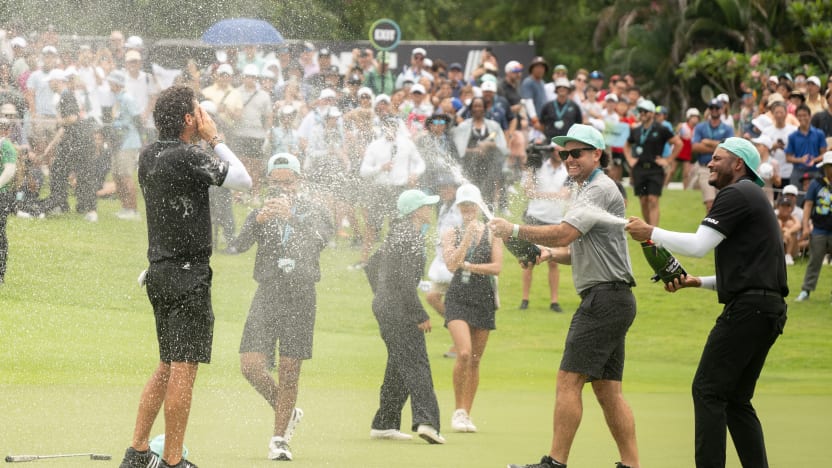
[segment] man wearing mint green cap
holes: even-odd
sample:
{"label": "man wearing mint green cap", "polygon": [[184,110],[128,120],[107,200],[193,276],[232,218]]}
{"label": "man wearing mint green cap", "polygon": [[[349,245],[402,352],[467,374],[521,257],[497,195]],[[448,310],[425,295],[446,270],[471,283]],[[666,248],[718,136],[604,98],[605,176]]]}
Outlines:
{"label": "man wearing mint green cap", "polygon": [[743,467],[767,468],[768,464],[761,424],[751,403],[757,381],[770,348],[783,330],[786,320],[786,305],[783,298],[788,295],[784,248],[777,219],[762,188],[764,183],[757,171],[760,163],[759,153],[751,142],[742,138],[729,137],[717,146],[708,165],[710,171],[709,184],[719,190],[712,207],[695,233],[673,232],[654,227],[637,218],[631,218],[625,228],[637,242],[650,240],[680,255],[701,257],[714,248],[716,275],[706,277],[686,276],[667,284],[666,291],[673,292],[690,286],[714,290],[724,307],[706,342],[692,386],[695,416],[695,461],[698,468],[725,467],[726,426],[730,431],[739,458]]}
{"label": "man wearing mint green cap", "polygon": [[[290,153],[276,153],[267,162],[267,190],[263,207],[250,213],[233,245],[241,253],[257,244],[253,276],[258,285],[247,317],[239,350],[241,372],[273,410],[274,418],[273,436],[269,440],[268,458],[272,460],[293,460],[293,455],[289,445],[296,426],[304,412],[296,406],[299,378],[302,361],[311,359],[316,308],[316,284],[321,278],[319,259],[334,231],[331,214],[320,204],[300,190],[301,178],[300,161]],[[277,383],[270,373],[277,363]]]}
{"label": "man wearing mint green cap", "polygon": [[538,262],[549,261],[572,265],[573,281],[582,300],[571,322],[558,375],[554,417],[554,432],[550,452],[538,463],[526,465],[509,465],[509,468],[564,468],[582,416],[582,389],[590,381],[620,454],[619,468],[640,467],[633,413],[623,396],[622,389],[626,334],[635,317],[636,309],[631,287],[635,285],[625,234],[620,225],[604,222],[598,215],[599,209],[623,218],[625,211],[624,200],[614,181],[603,172],[609,161],[603,135],[593,127],[575,123],[564,136],[554,137],[553,142],[564,149],[558,152],[569,176],[575,183],[572,208],[565,213],[561,224],[542,226],[520,226],[496,217],[489,225],[495,235],[504,238],[511,236],[543,245]]}
{"label": "man wearing mint green cap", "polygon": [[388,355],[384,379],[380,390],[379,407],[372,421],[370,439],[405,440],[413,439],[411,435],[400,431],[403,406],[409,396],[411,401],[412,429],[420,437],[431,444],[443,444],[446,439],[439,433],[440,423],[439,408],[435,394],[424,334],[431,331],[430,319],[416,292],[426,264],[426,246],[424,234],[433,216],[433,207],[439,200],[439,196],[429,196],[418,190],[410,189],[401,193],[397,199],[397,215],[382,246],[370,259],[365,269],[374,295],[372,306]]}

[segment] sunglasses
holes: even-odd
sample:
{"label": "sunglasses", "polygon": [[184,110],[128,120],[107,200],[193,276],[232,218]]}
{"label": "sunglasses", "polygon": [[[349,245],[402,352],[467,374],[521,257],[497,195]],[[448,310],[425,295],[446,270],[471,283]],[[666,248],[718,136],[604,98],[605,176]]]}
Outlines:
{"label": "sunglasses", "polygon": [[570,150],[562,150],[557,152],[562,161],[566,161],[569,157],[571,155],[573,159],[579,159],[583,151],[593,151],[597,148],[587,147],[577,148]]}
{"label": "sunglasses", "polygon": [[442,124],[446,124],[447,122],[447,120],[443,119],[434,119],[432,120],[433,124],[441,125]]}

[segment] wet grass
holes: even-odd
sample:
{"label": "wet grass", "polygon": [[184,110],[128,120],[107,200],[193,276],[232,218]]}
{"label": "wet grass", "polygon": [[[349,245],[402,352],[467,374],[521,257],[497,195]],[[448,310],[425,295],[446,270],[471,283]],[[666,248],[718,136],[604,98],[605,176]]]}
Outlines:
{"label": "wet grass", "polygon": [[[89,225],[73,214],[43,221],[10,219],[11,258],[6,284],[0,290],[0,453],[108,452],[118,458],[130,438],[139,393],[157,358],[151,308],[134,280],[145,263],[146,236],[144,224],[115,220],[116,202],[102,201],[99,224]],[[531,462],[546,451],[550,440],[554,379],[571,313],[578,305],[568,266],[562,269],[560,301],[567,314],[549,313],[543,270],[537,273],[529,311],[518,311],[520,274],[509,255],[499,283],[503,306],[483,361],[481,385],[473,413],[480,434],[448,434],[446,447],[426,446],[423,442],[381,443],[367,439],[384,365],[384,351],[370,308],[369,289],[363,274],[345,269],[359,257],[343,243],[323,255],[324,277],[320,286],[314,357],[304,365],[299,403],[307,414],[292,445],[298,466],[391,467],[449,467],[504,466],[508,462]],[[635,412],[644,467],[691,467],[693,428],[689,386],[704,340],[719,310],[714,294],[699,290],[670,295],[648,281],[650,274],[636,242],[629,244],[637,280],[638,317],[629,335],[625,390]],[[231,257],[218,255],[213,258],[216,324],[213,363],[200,370],[187,442],[198,465],[210,467],[252,467],[272,465],[264,458],[271,424],[271,413],[238,372],[237,347],[255,284],[251,277],[253,252]],[[817,292],[808,303],[791,304],[786,332],[773,349],[759,383],[755,402],[766,430],[772,466],[811,466],[824,460],[832,410],[832,316],[827,292],[832,288],[832,268],[824,267]],[[616,450],[589,391],[584,416],[569,466],[609,466],[617,459]],[[453,410],[452,361],[440,357],[451,341],[436,315],[428,343],[444,426]],[[694,230],[703,215],[697,192],[669,192],[662,199],[662,225],[671,229]],[[712,273],[712,258],[681,260],[694,275]],[[793,299],[802,279],[805,262],[788,269]],[[84,466],[95,463],[83,459],[42,461],[50,466]],[[729,466],[740,466],[729,447]],[[637,203],[632,197],[629,213],[637,213]]]}

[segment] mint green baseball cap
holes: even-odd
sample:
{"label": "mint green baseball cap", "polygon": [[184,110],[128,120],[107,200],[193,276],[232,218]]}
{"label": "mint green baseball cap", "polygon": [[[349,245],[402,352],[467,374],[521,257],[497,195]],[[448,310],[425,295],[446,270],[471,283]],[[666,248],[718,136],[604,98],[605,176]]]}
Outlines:
{"label": "mint green baseball cap", "polygon": [[438,203],[441,198],[437,195],[428,195],[420,190],[414,189],[404,191],[398,198],[397,203],[398,216],[402,218],[410,214],[425,205],[432,205]]}
{"label": "mint green baseball cap", "polygon": [[275,153],[269,160],[267,164],[267,175],[271,173],[275,169],[289,169],[299,175],[301,174],[300,162],[294,155],[287,153]]}
{"label": "mint green baseball cap", "polygon": [[729,152],[733,155],[741,159],[754,175],[755,179],[754,181],[758,186],[762,187],[766,184],[757,172],[761,161],[759,153],[755,146],[748,140],[738,137],[729,137],[719,144],[717,148],[721,148]]}
{"label": "mint green baseball cap", "polygon": [[570,128],[566,136],[560,136],[552,138],[552,142],[557,145],[562,146],[571,141],[576,141],[585,144],[594,148],[603,150],[606,146],[603,135],[596,129],[590,125],[578,124],[573,124]]}

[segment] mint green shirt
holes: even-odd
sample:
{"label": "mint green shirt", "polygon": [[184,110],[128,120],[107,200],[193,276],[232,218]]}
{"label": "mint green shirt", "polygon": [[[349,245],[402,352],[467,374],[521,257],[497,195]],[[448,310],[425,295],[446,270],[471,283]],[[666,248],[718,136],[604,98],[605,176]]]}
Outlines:
{"label": "mint green shirt", "polygon": [[[0,139],[0,174],[4,169],[6,164],[16,164],[17,160],[17,152],[10,140],[7,138]],[[5,193],[8,191],[13,189],[14,179],[0,187],[0,193]]]}

